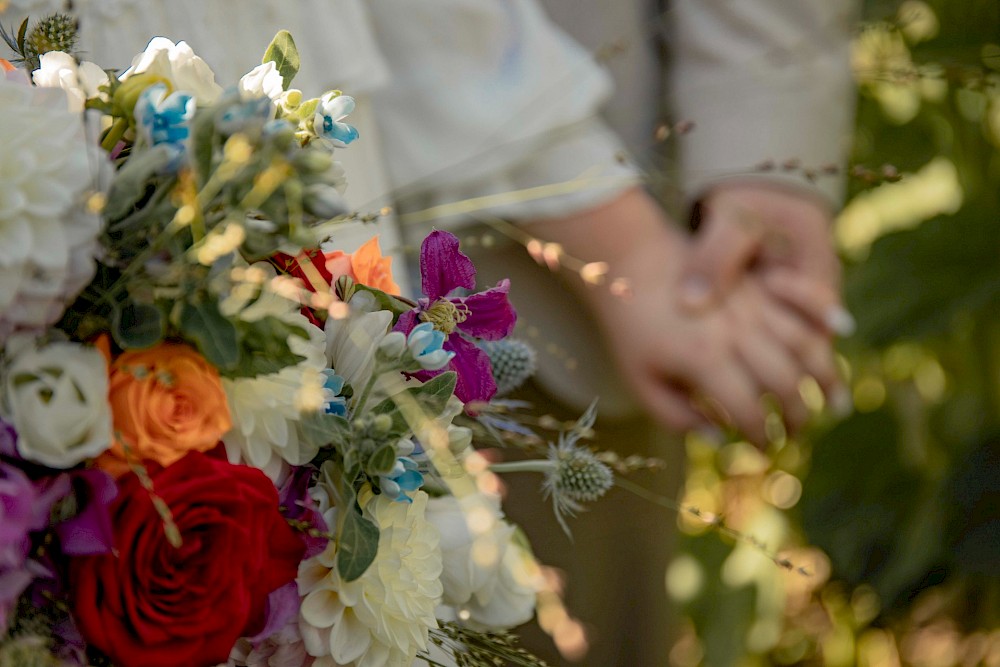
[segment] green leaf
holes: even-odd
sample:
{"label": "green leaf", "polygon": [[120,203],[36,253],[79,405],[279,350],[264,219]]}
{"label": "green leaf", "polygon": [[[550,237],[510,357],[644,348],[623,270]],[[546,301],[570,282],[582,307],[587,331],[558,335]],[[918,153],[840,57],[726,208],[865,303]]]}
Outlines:
{"label": "green leaf", "polygon": [[273,62],[283,79],[283,90],[288,90],[292,80],[299,70],[300,66],[300,59],[298,51],[290,32],[281,29],[275,36],[265,52],[262,63]]}
{"label": "green leaf", "polygon": [[286,367],[297,364],[303,358],[291,351],[288,342],[289,336],[306,337],[306,332],[301,328],[285,322],[274,316],[268,316],[252,322],[239,322],[237,326],[239,334],[239,364],[226,375],[233,377],[254,377],[277,372]]}
{"label": "green leaf", "polygon": [[150,181],[171,160],[171,155],[166,146],[156,146],[151,148],[134,152],[122,168],[117,172],[108,196],[104,214],[107,219],[114,222],[128,215],[140,201],[145,198]]}
{"label": "green leaf", "polygon": [[988,212],[970,208],[957,215],[929,220],[914,229],[887,235],[873,244],[869,258],[862,264],[848,268],[844,285],[849,309],[857,315],[859,339],[881,348],[900,339],[922,339],[949,330],[957,315],[993,307],[1000,298],[1000,264],[997,260],[997,249],[1000,245],[1000,226]]}
{"label": "green leaf", "polygon": [[115,307],[112,317],[111,332],[116,343],[124,349],[148,348],[162,340],[166,333],[166,320],[161,309],[151,304],[128,302]]}
{"label": "green leaf", "polygon": [[294,116],[299,119],[305,119],[310,117],[315,113],[320,101],[320,98],[312,98],[302,103],[294,112]]}
{"label": "green leaf", "polygon": [[29,18],[26,17],[19,28],[17,36],[17,45],[19,53],[23,58],[25,49],[25,41],[29,22]]}
{"label": "green leaf", "polygon": [[376,525],[353,509],[347,512],[338,539],[337,564],[338,572],[345,582],[353,581],[363,575],[373,561],[377,553],[379,538],[379,530]]}
{"label": "green leaf", "polygon": [[803,491],[799,505],[803,527],[810,542],[824,550],[830,557],[837,577],[853,585],[866,582],[881,588],[879,581],[889,575],[887,557],[895,552],[900,539],[901,527],[926,495],[925,483],[920,474],[907,463],[899,449],[904,433],[897,417],[888,407],[871,413],[859,413],[838,424],[816,441],[808,476],[802,481]]}
{"label": "green leaf", "polygon": [[332,444],[336,445],[346,441],[351,431],[349,424],[344,418],[335,415],[319,413],[305,415],[300,421],[301,433],[311,445],[322,448]]}
{"label": "green leaf", "polygon": [[393,324],[398,318],[402,313],[413,310],[413,306],[406,303],[394,296],[380,290],[365,285],[355,284],[356,291],[363,291],[372,294],[381,310],[387,310],[393,313]]}
{"label": "green leaf", "polygon": [[443,412],[449,399],[453,395],[457,377],[456,372],[448,371],[433,378],[420,386],[410,387],[403,391],[380,402],[373,410],[373,414],[389,414],[393,420],[392,433],[404,433],[411,430],[400,407],[409,405],[419,407],[423,413],[431,417],[437,417]]}
{"label": "green leaf", "polygon": [[217,303],[210,301],[203,301],[196,303],[183,303],[179,320],[180,328],[185,337],[193,341],[208,361],[221,371],[226,371],[235,368],[239,361],[239,351],[236,327],[218,311]]}
{"label": "green leaf", "polygon": [[370,456],[365,465],[365,470],[367,474],[373,477],[380,475],[389,473],[395,464],[396,460],[396,449],[391,445],[388,444],[381,447]]}
{"label": "green leaf", "polygon": [[204,186],[211,176],[215,151],[216,138],[214,114],[209,110],[201,110],[196,114],[192,124],[191,141],[193,164],[196,177],[199,186]]}

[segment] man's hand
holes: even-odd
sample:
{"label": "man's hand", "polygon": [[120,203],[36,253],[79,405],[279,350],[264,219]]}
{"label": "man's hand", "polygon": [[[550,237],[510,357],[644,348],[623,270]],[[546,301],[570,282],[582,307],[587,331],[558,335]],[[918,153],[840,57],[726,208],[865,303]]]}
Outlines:
{"label": "man's hand", "polygon": [[693,311],[701,311],[719,303],[750,272],[757,272],[773,296],[795,309],[819,328],[831,334],[849,335],[855,323],[842,305],[839,295],[840,265],[833,248],[830,234],[831,214],[828,208],[817,196],[785,186],[755,181],[735,181],[717,185],[702,201],[702,221],[692,249],[685,261],[679,298],[682,305]]}

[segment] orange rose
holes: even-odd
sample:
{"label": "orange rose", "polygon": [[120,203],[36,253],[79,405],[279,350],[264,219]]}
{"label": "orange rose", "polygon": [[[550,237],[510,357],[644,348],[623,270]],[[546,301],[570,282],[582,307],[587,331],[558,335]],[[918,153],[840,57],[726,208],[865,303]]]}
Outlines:
{"label": "orange rose", "polygon": [[113,473],[123,470],[120,464],[125,458],[123,443],[128,445],[131,457],[149,459],[167,467],[190,451],[206,451],[215,447],[223,434],[231,428],[230,412],[217,370],[190,346],[174,343],[162,343],[147,350],[125,352],[112,364],[109,383],[109,395],[116,438],[107,458],[116,459],[101,463]]}
{"label": "orange rose", "polygon": [[340,276],[347,275],[356,283],[377,289],[390,294],[400,294],[400,288],[393,279],[391,269],[392,258],[383,256],[381,252],[378,237],[374,237],[361,246],[356,252],[349,255],[339,251],[325,253],[326,267],[332,276],[331,283],[335,283]]}

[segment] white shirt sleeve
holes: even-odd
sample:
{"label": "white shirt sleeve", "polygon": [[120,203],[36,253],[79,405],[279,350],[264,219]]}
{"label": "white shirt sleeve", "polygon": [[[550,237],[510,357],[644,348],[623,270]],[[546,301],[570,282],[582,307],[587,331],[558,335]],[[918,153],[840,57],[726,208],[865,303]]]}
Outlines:
{"label": "white shirt sleeve", "polygon": [[[373,30],[390,73],[390,84],[372,93],[372,102],[386,157],[386,168],[400,204],[410,209],[418,199],[423,205],[493,194],[503,203],[490,207],[491,212],[516,217],[564,215],[612,196],[636,179],[632,170],[619,164],[620,141],[596,119],[601,107],[612,93],[612,81],[588,53],[558,30],[532,0],[370,0],[367,6]],[[558,196],[538,196],[540,186],[562,183]],[[534,196],[499,195],[532,188]]]}
{"label": "white shirt sleeve", "polygon": [[[804,169],[818,170],[827,165],[841,166],[850,146],[855,92],[849,69],[849,45],[858,2],[849,0],[674,0],[665,19],[672,62],[669,78],[670,99],[676,118],[695,122],[695,129],[680,139],[682,187],[688,198],[696,198],[710,185],[726,178],[753,176],[783,180],[801,187],[813,187],[834,203],[841,199],[843,178],[822,176],[811,186],[799,170],[782,171],[781,165],[792,159]],[[757,166],[770,160],[776,166],[772,172],[760,175]]]}

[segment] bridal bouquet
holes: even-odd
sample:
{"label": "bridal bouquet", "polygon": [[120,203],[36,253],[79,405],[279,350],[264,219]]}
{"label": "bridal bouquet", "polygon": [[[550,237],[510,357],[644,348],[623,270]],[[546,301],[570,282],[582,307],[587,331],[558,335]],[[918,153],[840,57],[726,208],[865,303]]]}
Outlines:
{"label": "bridal bouquet", "polygon": [[[504,631],[532,618],[540,574],[526,541],[500,510],[498,477],[472,443],[474,434],[524,431],[490,407],[498,385],[511,386],[531,371],[530,349],[504,341],[516,324],[506,281],[476,292],[475,269],[450,233],[431,232],[420,249],[421,295],[404,299],[376,239],[349,254],[336,249],[338,227],[353,218],[341,196],[346,180],[332,153],[359,137],[345,120],[355,103],[337,90],[309,99],[290,85],[299,61],[291,36],[279,32],[259,66],[225,90],[187,44],[157,38],[118,76],[73,56],[73,20],[56,14],[6,37],[15,54],[0,77],[0,664],[141,667],[408,665],[419,657],[431,664],[536,664]],[[608,490],[612,472],[578,442],[593,422],[590,412],[520,470],[539,470],[558,514],[571,513]]]}

